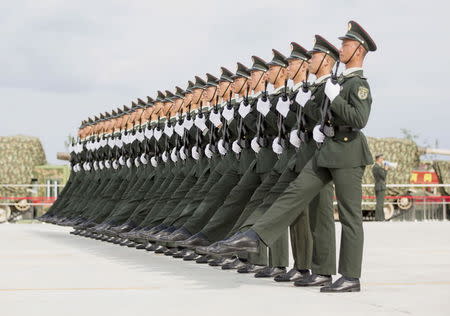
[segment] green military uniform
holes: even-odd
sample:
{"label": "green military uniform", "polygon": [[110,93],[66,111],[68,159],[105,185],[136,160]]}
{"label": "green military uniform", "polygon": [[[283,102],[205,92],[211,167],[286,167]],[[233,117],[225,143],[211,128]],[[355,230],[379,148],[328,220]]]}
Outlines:
{"label": "green military uniform", "polygon": [[381,166],[377,163],[375,163],[372,169],[372,171],[375,181],[375,194],[376,198],[375,221],[385,221],[384,208],[384,202],[386,187],[386,182],[387,170]]}
{"label": "green military uniform", "polygon": [[342,88],[339,95],[331,102],[330,109],[333,115],[332,124],[336,133],[334,137],[326,137],[324,142],[307,164],[302,172],[289,186],[266,213],[255,223],[252,228],[266,244],[270,244],[282,234],[284,229],[305,213],[308,205],[321,189],[332,181],[334,182],[337,200],[340,204],[339,215],[342,226],[342,235],[339,268],[339,273],[347,277],[359,278],[361,274],[363,239],[362,214],[361,209],[362,195],[361,182],[365,166],[373,163],[367,141],[360,129],[364,128],[368,120],[372,101],[368,84],[360,69],[346,71],[338,80]]}

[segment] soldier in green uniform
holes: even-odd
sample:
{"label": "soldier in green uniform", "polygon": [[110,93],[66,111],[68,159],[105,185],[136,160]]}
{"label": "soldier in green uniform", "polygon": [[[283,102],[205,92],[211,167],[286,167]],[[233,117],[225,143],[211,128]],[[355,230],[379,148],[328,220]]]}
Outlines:
{"label": "soldier in green uniform", "polygon": [[[224,92],[223,96],[228,102],[222,107],[222,111],[230,112],[232,114],[226,119],[220,120],[220,113],[215,109],[210,113],[209,120],[214,124],[222,122],[221,134],[222,145],[215,146],[210,140],[208,148],[210,151],[212,146],[218,148],[222,156],[221,161],[214,169],[204,186],[199,191],[197,197],[199,197],[198,204],[194,201],[185,207],[185,208],[174,222],[174,225],[180,227],[172,235],[167,238],[168,241],[174,241],[187,238],[198,232],[207,222],[217,208],[222,204],[232,187],[234,187],[239,180],[240,176],[238,168],[239,164],[234,155],[226,150],[224,143],[236,136],[236,130],[234,116],[233,112],[238,102],[230,99],[230,92],[227,96]],[[241,95],[245,94],[246,79],[243,75],[247,75],[246,69],[243,65],[238,68],[238,75],[236,79],[229,78],[227,71],[225,78],[222,73],[221,81],[226,88],[225,90],[239,92]],[[192,251],[183,256],[185,260],[193,260],[199,257]],[[218,118],[218,122],[213,119],[214,114]],[[243,81],[238,85],[235,84],[238,80]],[[206,149],[206,141],[201,148]],[[214,84],[217,88],[220,83],[220,81]]]}
{"label": "soldier in green uniform", "polygon": [[372,102],[369,85],[362,73],[362,65],[367,52],[376,50],[376,45],[366,31],[354,21],[350,21],[348,31],[342,38],[342,47],[340,51],[340,60],[347,66],[337,84],[328,79],[324,92],[329,100],[329,108],[324,108],[325,122],[314,128],[314,139],[320,144],[320,148],[301,173],[263,216],[248,231],[236,235],[222,243],[222,247],[251,252],[257,251],[261,242],[269,245],[277,239],[291,223],[307,211],[308,204],[327,183],[334,182],[337,200],[340,204],[339,215],[342,226],[342,233],[339,266],[339,273],[343,276],[331,285],[321,288],[321,292],[339,292],[360,291],[360,282],[364,235],[363,231],[361,206],[362,198],[362,178],[365,167],[373,162],[365,136],[361,131],[367,123]]}
{"label": "soldier in green uniform", "polygon": [[[289,97],[290,103],[290,112],[296,113],[298,123],[295,130],[291,131],[290,145],[298,149],[296,153],[283,169],[282,160],[277,161],[278,168],[273,169],[270,178],[275,179],[275,183],[271,183],[268,193],[262,185],[257,191],[263,192],[264,199],[256,205],[249,203],[230,234],[240,230],[244,230],[253,225],[267,210],[292,181],[296,178],[307,162],[313,155],[317,147],[312,138],[312,130],[318,119],[314,115],[316,108],[315,104],[320,101],[304,103],[310,98],[311,94],[306,87],[306,73],[308,68],[320,78],[309,88],[312,92],[312,99],[318,100],[322,98],[325,79],[329,77],[329,73],[334,62],[330,63],[329,61],[338,58],[338,51],[331,44],[325,51],[331,51],[329,58],[323,61],[321,59],[308,65],[309,54],[302,46],[292,42],[293,49],[289,58],[290,67],[289,68],[290,78],[294,80],[295,86]],[[276,281],[296,281],[308,276],[312,258],[312,241],[307,212],[305,216],[301,216],[291,227],[291,238],[294,257],[295,261],[294,268],[287,273],[276,277]],[[310,206],[318,212],[317,218],[327,218],[328,214],[332,212],[332,184],[322,190],[321,194],[311,202]],[[316,221],[316,215],[310,226],[322,236],[317,241],[324,245],[334,242],[334,223],[332,218],[326,221],[322,220],[320,225],[313,225]],[[320,256],[315,255],[315,263],[321,262],[322,274],[326,269],[329,273],[333,273],[334,261],[334,256]],[[287,258],[288,254],[287,247],[287,242],[281,242],[277,248],[276,243],[271,245],[269,255]],[[255,257],[254,253],[249,255],[250,262],[263,258],[266,253],[261,249]],[[322,43],[326,45],[326,41],[319,37],[320,41],[316,43],[315,49],[323,47]],[[289,113],[286,128],[292,129],[292,123],[289,124]],[[296,136],[298,141],[294,142],[292,136]],[[214,245],[212,245],[210,251],[215,252]],[[279,170],[284,170],[280,177]],[[325,265],[332,268],[325,269]],[[301,141],[298,137],[301,133]],[[253,202],[258,200],[252,198]]]}
{"label": "soldier in green uniform", "polygon": [[375,182],[376,209],[375,210],[375,221],[385,221],[384,208],[384,202],[386,187],[386,179],[388,168],[384,163],[384,158],[382,154],[379,154],[375,156],[376,160],[372,168],[372,172]]}

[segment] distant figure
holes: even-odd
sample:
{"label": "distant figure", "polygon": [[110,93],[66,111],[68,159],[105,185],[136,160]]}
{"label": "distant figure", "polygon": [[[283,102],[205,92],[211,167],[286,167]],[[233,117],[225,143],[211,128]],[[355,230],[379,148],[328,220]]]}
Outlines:
{"label": "distant figure", "polygon": [[384,158],[382,154],[379,154],[375,156],[376,160],[374,165],[372,171],[375,181],[375,191],[376,201],[375,220],[378,221],[385,221],[384,210],[384,202],[386,187],[386,178],[388,170],[388,166],[384,162]]}

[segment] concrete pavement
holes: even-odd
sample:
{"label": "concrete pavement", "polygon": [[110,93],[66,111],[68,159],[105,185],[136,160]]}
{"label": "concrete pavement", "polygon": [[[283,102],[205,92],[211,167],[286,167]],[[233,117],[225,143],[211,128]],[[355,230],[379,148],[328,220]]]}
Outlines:
{"label": "concrete pavement", "polygon": [[[360,293],[338,294],[322,294],[316,289],[295,288],[290,284],[281,284],[265,279],[256,279],[250,275],[243,275],[173,258],[75,236],[68,234],[71,229],[44,224],[0,224],[0,310],[2,315],[78,315],[181,315],[205,314],[209,312],[214,315],[315,315],[450,315],[450,222],[390,223],[365,223],[366,238],[362,285],[364,290]],[[338,237],[340,225],[336,224]]]}

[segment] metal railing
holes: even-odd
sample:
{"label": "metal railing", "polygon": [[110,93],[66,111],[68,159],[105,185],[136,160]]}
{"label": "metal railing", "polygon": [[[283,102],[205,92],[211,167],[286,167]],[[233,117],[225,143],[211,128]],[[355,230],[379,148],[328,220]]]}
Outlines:
{"label": "metal railing", "polygon": [[[432,220],[446,220],[450,217],[447,213],[450,209],[450,196],[440,194],[438,189],[450,188],[450,184],[386,184],[387,188],[409,189],[406,194],[392,195],[386,195],[384,205],[392,208],[393,212],[392,220],[407,220],[411,221]],[[363,208],[368,205],[372,206],[376,204],[375,200],[375,196],[363,196]],[[374,188],[374,184],[364,184],[363,187],[368,188]],[[425,192],[416,195],[415,189],[421,189]]]}
{"label": "metal railing", "polygon": [[[27,205],[34,206],[51,206],[58,197],[58,188],[64,187],[64,185],[53,182],[55,183],[39,184],[0,184],[0,190],[3,188],[12,188],[13,191],[15,187],[16,188],[22,188],[33,194],[32,196],[0,196],[0,206],[15,206],[18,202],[23,200],[27,201]],[[38,196],[38,188],[45,188],[45,196]]]}

